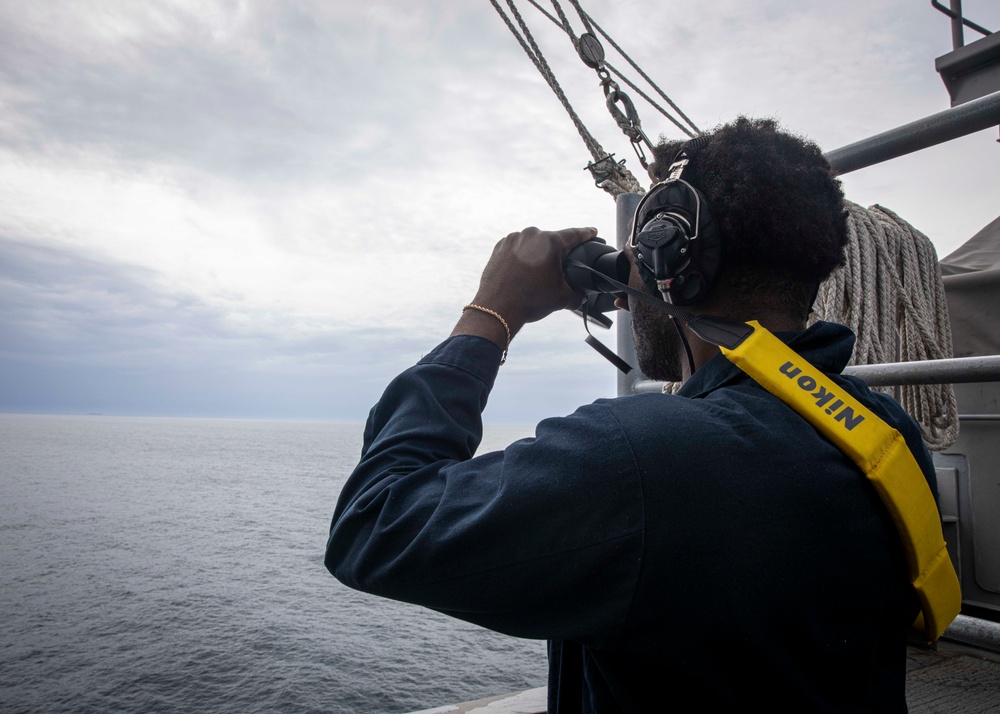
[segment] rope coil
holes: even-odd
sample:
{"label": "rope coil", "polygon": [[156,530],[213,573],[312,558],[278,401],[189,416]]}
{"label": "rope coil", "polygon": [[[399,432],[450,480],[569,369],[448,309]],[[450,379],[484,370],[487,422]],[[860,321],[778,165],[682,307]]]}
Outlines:
{"label": "rope coil", "polygon": [[[857,337],[851,364],[868,364],[948,358],[952,356],[951,327],[940,268],[935,250],[929,238],[890,210],[877,205],[867,209],[850,202],[845,202],[848,212],[848,242],[845,248],[845,262],[820,287],[810,321],[825,320],[847,325]],[[959,435],[957,403],[951,384],[873,388],[893,396],[920,426],[923,438],[929,449],[939,451],[948,448]],[[676,394],[682,385],[677,381],[663,384],[663,393]]]}
{"label": "rope coil", "polygon": [[[867,209],[847,201],[848,215],[848,241],[845,264],[834,272],[821,286],[813,311],[813,320],[829,320],[845,324],[855,332],[857,340],[851,364],[864,364],[948,358],[952,356],[951,327],[940,268],[935,250],[929,238],[890,210],[877,205]],[[953,387],[945,384],[878,388],[895,397],[920,426],[926,443],[931,450],[943,450],[954,442],[958,434],[957,404]]]}

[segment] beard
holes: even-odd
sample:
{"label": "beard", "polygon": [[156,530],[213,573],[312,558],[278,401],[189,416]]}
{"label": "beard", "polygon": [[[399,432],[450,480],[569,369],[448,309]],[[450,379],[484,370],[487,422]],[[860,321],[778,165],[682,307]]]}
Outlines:
{"label": "beard", "polygon": [[682,377],[682,354],[686,354],[682,345],[680,336],[672,320],[663,313],[639,301],[631,301],[630,309],[632,316],[632,330],[636,353],[641,371],[650,379],[672,382],[680,381]]}

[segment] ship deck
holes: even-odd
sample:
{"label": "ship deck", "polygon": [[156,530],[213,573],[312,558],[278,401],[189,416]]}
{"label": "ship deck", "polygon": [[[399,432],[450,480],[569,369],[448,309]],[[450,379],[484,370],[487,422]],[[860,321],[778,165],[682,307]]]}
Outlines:
{"label": "ship deck", "polygon": [[[907,653],[907,702],[911,714],[1000,714],[1000,654],[941,639],[933,649],[910,646]],[[423,710],[413,714],[544,714],[546,710],[546,687],[492,697],[475,701]]]}

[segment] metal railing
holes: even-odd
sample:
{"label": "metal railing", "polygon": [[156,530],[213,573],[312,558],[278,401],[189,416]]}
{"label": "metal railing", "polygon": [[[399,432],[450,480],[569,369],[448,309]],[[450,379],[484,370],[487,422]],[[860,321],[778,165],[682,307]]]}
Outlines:
{"label": "metal railing", "polygon": [[929,116],[826,153],[826,157],[835,173],[840,175],[880,163],[989,128],[1000,125],[1000,91]]}
{"label": "metal railing", "polygon": [[[849,366],[843,370],[845,374],[861,378],[871,387],[996,382],[1000,382],[1000,355],[984,356]],[[662,382],[637,378],[631,385],[631,393],[654,393],[662,390]]]}
{"label": "metal railing", "polygon": [[961,0],[950,0],[950,8],[946,7],[936,0],[930,0],[933,7],[951,18],[953,47],[956,50],[964,46],[964,27],[968,27],[986,36],[991,35],[992,32],[975,23],[965,18],[962,13]]}
{"label": "metal railing", "polygon": [[971,383],[1000,381],[1000,355],[957,358],[863,365],[856,365],[845,368],[844,373],[861,378],[870,386],[904,386],[911,385]]}

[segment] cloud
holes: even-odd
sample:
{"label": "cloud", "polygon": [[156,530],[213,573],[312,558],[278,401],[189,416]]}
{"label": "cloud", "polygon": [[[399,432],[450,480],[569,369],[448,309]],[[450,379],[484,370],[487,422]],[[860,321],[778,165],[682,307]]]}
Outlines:
{"label": "cloud", "polygon": [[[53,27],[37,16],[46,11],[36,8],[10,20],[0,40],[5,48],[3,61],[10,84],[23,90],[13,105],[25,120],[16,139],[21,147],[43,147],[51,143],[110,147],[119,158],[140,163],[152,161],[195,167],[246,178],[288,178],[318,169],[332,158],[333,152],[317,153],[311,137],[338,134],[348,148],[357,139],[342,113],[332,113],[310,102],[324,76],[316,77],[313,92],[294,94],[283,75],[270,67],[259,47],[261,27],[246,19],[238,23],[240,12],[226,13],[237,25],[216,33],[211,12],[199,17],[169,6],[139,15],[123,7],[94,14],[70,8]],[[75,17],[85,20],[75,36],[65,32],[64,24]]]}
{"label": "cloud", "polygon": [[[135,378],[133,396],[148,391],[147,411],[185,398],[245,406],[254,394],[295,393],[302,404],[341,403],[358,413],[388,379],[448,334],[497,238],[526,226],[596,225],[612,239],[614,204],[583,173],[589,157],[568,116],[487,3],[176,2],[151,5],[83,0],[48,3],[0,2],[0,180],[5,358],[23,372],[73,380],[73,369],[90,370],[93,382]],[[948,21],[929,8],[916,13],[909,2],[839,5],[704,0],[695,13],[656,3],[591,0],[585,7],[703,128],[743,113],[773,115],[830,149],[942,109],[948,101],[930,60],[948,50]],[[986,132],[845,177],[849,199],[888,205],[931,236],[944,254],[996,216],[995,132]],[[580,325],[561,315],[523,332],[498,389],[527,388],[563,412],[572,399],[606,395],[613,378],[581,342]],[[522,9],[573,106],[601,144],[641,175],[629,146],[606,111],[602,91],[560,30],[526,6]],[[673,126],[636,98],[647,134],[677,136]],[[976,21],[1000,25],[999,10],[975,8]],[[490,409],[517,410],[500,391]],[[325,380],[323,397],[315,396],[315,378]]]}
{"label": "cloud", "polygon": [[[415,13],[394,5],[365,10],[341,6],[214,3],[195,13],[190,5],[167,5],[149,13],[101,3],[7,13],[3,61],[18,130],[6,132],[0,156],[0,231],[8,235],[86,251],[147,268],[240,320],[271,321],[301,332],[340,326],[411,330],[416,323],[445,327],[475,289],[478,269],[496,238],[529,224],[560,225],[589,221],[557,198],[579,176],[557,168],[568,163],[557,152],[577,153],[558,116],[517,100],[521,80],[539,85],[529,65],[510,72],[496,64],[489,40],[498,38],[490,14],[444,6]],[[545,192],[531,190],[524,176],[548,184]],[[553,139],[533,146],[532,131]]]}
{"label": "cloud", "polygon": [[75,252],[0,240],[0,303],[6,307],[0,315],[0,409],[36,411],[39,405],[58,410],[127,413],[183,413],[183,405],[216,415],[265,415],[269,410],[285,415],[321,413],[328,418],[359,418],[386,378],[417,358],[424,346],[398,335],[372,330],[332,332],[290,338],[270,325],[234,324],[229,316],[185,293],[158,288],[159,278],[148,270],[104,262]]}
{"label": "cloud", "polygon": [[[395,6],[353,9],[348,5],[207,2],[162,4],[154,8],[103,3],[9,6],[0,15],[0,54],[11,106],[22,120],[13,142],[25,149],[56,143],[108,147],[119,160],[180,165],[248,181],[301,183],[319,177],[332,182],[352,180],[345,168],[356,165],[359,157],[411,167],[433,159],[421,136],[440,106],[435,77],[444,64],[459,55],[466,70],[486,62],[486,54],[474,32],[456,31],[459,25],[481,23],[480,13]],[[436,35],[460,41],[446,55],[433,49]]]}
{"label": "cloud", "polygon": [[[245,323],[183,291],[163,288],[161,277],[148,269],[109,262],[74,250],[48,248],[0,238],[0,395],[0,411],[55,411],[62,412],[311,418],[361,420],[391,377],[415,362],[447,334],[414,336],[375,328],[328,329],[289,334],[275,323],[249,318]],[[490,416],[510,424],[544,416],[554,408],[571,411],[577,397],[611,396],[614,376],[582,342],[583,328],[572,315],[556,316],[545,326],[528,326],[506,368],[507,382],[498,392]]]}

